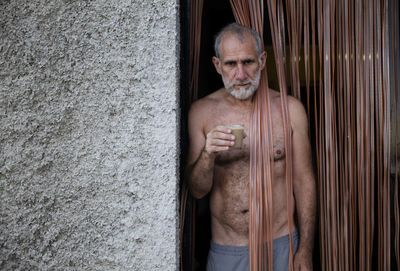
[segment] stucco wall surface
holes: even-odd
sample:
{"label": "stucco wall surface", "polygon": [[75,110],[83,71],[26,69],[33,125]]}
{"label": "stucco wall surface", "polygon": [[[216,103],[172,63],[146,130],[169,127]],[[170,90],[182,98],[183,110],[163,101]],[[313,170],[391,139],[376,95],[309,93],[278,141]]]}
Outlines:
{"label": "stucco wall surface", "polygon": [[0,203],[0,270],[177,270],[177,217],[178,113],[178,31],[177,27],[178,7],[175,0],[118,1],[98,0],[89,1],[55,0],[44,1],[2,0],[0,4]]}

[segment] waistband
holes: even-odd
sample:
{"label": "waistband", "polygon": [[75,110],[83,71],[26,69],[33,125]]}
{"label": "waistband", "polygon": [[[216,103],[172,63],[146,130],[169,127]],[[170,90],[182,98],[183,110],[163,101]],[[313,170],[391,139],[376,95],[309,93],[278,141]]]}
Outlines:
{"label": "waistband", "polygon": [[[237,255],[238,256],[244,254],[248,254],[248,246],[233,246],[221,245],[211,241],[210,244],[210,251],[221,254],[233,255]],[[290,241],[289,234],[286,235],[275,239],[274,238],[273,245],[274,247],[285,246],[289,245]],[[298,232],[296,229],[292,234],[292,241],[297,241],[298,239]]]}

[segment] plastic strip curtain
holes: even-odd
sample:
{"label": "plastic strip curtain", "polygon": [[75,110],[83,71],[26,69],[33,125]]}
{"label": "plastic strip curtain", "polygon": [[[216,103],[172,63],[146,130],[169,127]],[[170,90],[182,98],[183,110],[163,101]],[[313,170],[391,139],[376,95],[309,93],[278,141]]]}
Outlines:
{"label": "plastic strip curtain", "polygon": [[[399,61],[398,54],[398,1],[361,1],[329,0],[317,1],[317,17],[315,23],[315,1],[311,0],[299,4],[295,1],[286,1],[287,32],[289,37],[291,83],[293,95],[299,98],[298,89],[298,47],[302,38],[299,15],[304,7],[304,59],[303,63],[305,72],[308,116],[311,110],[309,100],[310,74],[313,74],[314,89],[315,147],[318,174],[320,253],[322,270],[391,270],[391,254],[393,248],[397,267],[399,269],[399,220],[398,129],[398,99],[399,87],[397,82]],[[391,152],[390,145],[391,140],[395,141],[395,153],[392,157],[394,171],[393,176],[394,196],[391,196],[390,163]],[[308,21],[311,17],[312,46],[312,72],[310,72]],[[316,55],[315,40],[318,36],[318,56]],[[392,118],[392,123],[394,139],[391,138],[390,122]],[[391,230],[391,216],[394,217],[394,230]],[[392,32],[392,45],[389,40],[389,28]],[[390,116],[391,102],[394,108]],[[318,74],[316,59],[320,68]],[[390,47],[392,54],[391,60],[389,56]],[[391,242],[394,236],[393,246]]]}
{"label": "plastic strip curtain", "polygon": [[[313,62],[315,133],[318,176],[320,225],[320,247],[322,270],[391,270],[391,212],[394,207],[394,247],[397,267],[399,267],[399,209],[398,184],[399,180],[398,167],[398,89],[397,76],[394,76],[392,90],[390,74],[398,75],[398,1],[390,1],[393,7],[389,8],[389,1],[365,1],[325,0],[317,2],[317,34],[314,27],[315,19],[315,1],[286,1],[287,34],[289,38],[291,94],[301,99],[299,76],[301,33],[304,26],[304,59],[306,83],[308,116],[310,116],[309,92],[310,88],[309,28],[310,12],[312,24],[312,58]],[[282,1],[271,1],[267,4],[281,93],[285,91],[285,76],[283,71],[284,49],[279,24],[283,19],[279,8],[283,6]],[[255,251],[251,259],[251,270],[259,270],[264,267],[260,246],[260,235],[253,223],[258,223],[264,227],[262,217],[269,214],[258,211],[250,222],[250,256]],[[390,193],[390,144],[391,138],[390,123],[391,91],[394,95],[394,125],[395,149],[394,198]],[[236,19],[245,25],[248,21],[243,14],[237,15],[239,7],[246,7],[246,0],[232,5]],[[392,50],[392,74],[389,68],[389,10],[391,10]],[[260,165],[251,168],[251,174],[260,170],[268,179],[273,175],[269,172],[271,165]],[[251,123],[258,123],[261,128],[253,130],[250,135],[257,135],[263,140],[265,126],[263,121],[254,121],[254,115]],[[263,186],[259,184],[253,189],[250,198],[266,196],[268,201],[268,193],[262,194]],[[252,158],[267,162],[264,157],[256,155],[257,149],[252,149]],[[319,91],[317,92],[317,83],[316,59],[319,60]],[[258,150],[268,150],[266,143],[258,142]],[[259,111],[269,113],[256,102],[255,112]],[[318,39],[319,54],[317,58],[315,44],[316,35]],[[268,228],[272,223],[270,218],[265,218]],[[264,142],[271,143],[271,133]],[[251,176],[250,185],[257,183]],[[260,205],[250,207],[260,210]],[[283,113],[287,110],[282,102]],[[301,19],[302,11],[306,16]],[[268,99],[265,103],[268,111]]]}
{"label": "plastic strip curtain", "polygon": [[[189,61],[190,69],[189,73],[190,81],[190,87],[189,98],[191,103],[198,99],[198,84],[199,72],[200,56],[201,34],[201,25],[203,9],[203,0],[190,0],[190,39],[189,43],[190,49]],[[179,234],[180,244],[179,248],[180,268],[182,270],[188,270],[184,267],[183,260],[183,237],[184,233],[186,208],[188,201],[190,201],[190,219],[189,223],[190,231],[190,270],[194,270],[195,236],[196,214],[196,203],[194,199],[189,196],[189,190],[185,180],[181,188],[180,204],[179,213],[180,211],[179,230]]]}
{"label": "plastic strip curtain", "polygon": [[[314,98],[320,102],[313,105],[316,116],[316,151],[318,174],[320,231],[319,235],[322,270],[391,270],[392,237],[391,224],[391,212],[394,217],[394,246],[397,269],[399,265],[398,245],[399,241],[398,177],[397,172],[398,155],[397,150],[395,155],[394,198],[390,192],[391,185],[390,174],[390,147],[391,137],[390,122],[392,116],[395,132],[398,124],[397,99],[391,100],[391,92],[397,97],[398,88],[396,75],[392,79],[389,74],[397,74],[398,58],[394,55],[392,65],[394,72],[390,73],[389,11],[392,10],[392,53],[397,56],[398,24],[398,1],[391,1],[391,8],[388,0],[376,1],[366,1],[325,0],[317,1],[318,57],[320,67],[319,74],[319,91]],[[395,105],[395,114],[390,116],[391,102]],[[314,88],[316,74],[314,69]],[[397,133],[394,142],[398,142]],[[314,9],[311,8],[312,20]],[[391,88],[391,78],[394,83]]]}
{"label": "plastic strip curtain", "polygon": [[[267,253],[273,251],[273,203],[272,199],[273,159],[273,130],[270,109],[267,74],[265,69],[261,78],[260,85],[254,101],[250,123],[250,174],[249,178],[250,188],[249,200],[250,198],[249,244],[250,270],[272,270],[273,266],[273,253]],[[273,41],[278,73],[281,93],[281,103],[283,122],[283,126],[285,137],[286,158],[287,202],[292,199],[291,195],[293,190],[292,185],[292,173],[291,148],[289,120],[286,91],[286,87],[283,62],[282,57],[284,53],[282,49],[284,38],[282,34],[283,20],[279,20],[278,13],[283,9],[282,5],[277,5],[276,1],[269,1],[268,6]],[[263,24],[264,8],[263,1],[250,1],[230,0],[235,18],[238,23],[251,27],[257,31],[263,39]],[[287,209],[288,213],[289,229],[293,228],[293,222],[290,214],[293,210]],[[293,259],[293,247],[290,245],[290,259]],[[289,260],[289,269],[293,271],[292,260]],[[289,201],[286,206],[293,206]],[[290,232],[290,244],[292,239]]]}
{"label": "plastic strip curtain", "polygon": [[[375,264],[379,270],[391,270],[391,240],[390,217],[392,205],[390,192],[390,115],[389,28],[389,2],[385,0],[381,1],[366,1],[324,0],[317,4],[320,75],[318,118],[317,143],[319,151],[318,156],[318,177],[320,204],[320,248],[323,270],[372,270]],[[378,263],[372,262],[375,256]]]}
{"label": "plastic strip curtain", "polygon": [[392,122],[391,128],[392,130],[391,135],[393,135],[392,141],[393,151],[394,149],[391,159],[392,176],[394,176],[394,206],[393,210],[394,214],[394,234],[393,238],[394,242],[394,249],[395,261],[397,265],[397,269],[400,269],[400,210],[399,206],[400,202],[399,198],[400,166],[400,154],[399,150],[400,140],[400,86],[398,81],[400,76],[399,35],[400,30],[399,25],[399,18],[400,14],[399,1],[391,1],[392,4],[390,8],[391,12],[391,50],[392,54],[391,59],[393,77],[392,78],[393,85],[391,85],[391,97],[394,101],[392,104],[391,118]]}
{"label": "plastic strip curtain", "polygon": [[190,76],[190,99],[191,103],[198,99],[198,88],[199,68],[200,56],[201,34],[201,27],[203,8],[203,0],[191,0],[190,5]]}
{"label": "plastic strip curtain", "polygon": [[391,18],[391,26],[392,47],[391,49],[393,53],[392,56],[393,78],[393,95],[391,96],[394,100],[392,120],[395,123],[391,125],[394,137],[393,140],[394,152],[391,169],[394,167],[395,184],[394,185],[394,226],[395,224],[394,241],[395,246],[394,250],[397,265],[397,269],[400,269],[400,210],[399,206],[400,202],[399,197],[399,184],[400,180],[399,169],[400,165],[399,160],[400,155],[399,151],[400,137],[400,127],[399,123],[400,119],[400,98],[399,71],[400,66],[399,51],[399,34],[400,30],[399,25],[399,1],[393,1]]}

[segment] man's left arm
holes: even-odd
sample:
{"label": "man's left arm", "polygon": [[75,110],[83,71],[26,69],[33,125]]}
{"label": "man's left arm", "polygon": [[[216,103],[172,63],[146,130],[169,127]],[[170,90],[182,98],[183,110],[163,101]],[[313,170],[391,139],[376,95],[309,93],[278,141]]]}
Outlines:
{"label": "man's left arm", "polygon": [[312,270],[312,259],[314,239],[314,232],[316,216],[316,186],[313,171],[311,152],[311,146],[309,137],[308,122],[306,113],[303,106],[298,100],[291,98],[289,102],[290,119],[293,132],[293,145],[293,158],[292,162],[293,168],[293,186],[299,234],[299,246],[296,254],[294,258],[294,267],[296,271],[301,270]]}

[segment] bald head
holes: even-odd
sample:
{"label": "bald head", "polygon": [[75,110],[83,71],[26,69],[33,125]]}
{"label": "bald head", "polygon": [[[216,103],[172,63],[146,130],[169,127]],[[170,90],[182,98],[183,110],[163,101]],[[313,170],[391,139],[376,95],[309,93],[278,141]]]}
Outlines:
{"label": "bald head", "polygon": [[252,29],[236,23],[232,23],[223,28],[216,36],[214,46],[215,54],[217,58],[220,58],[221,54],[221,44],[224,37],[228,35],[232,35],[237,38],[240,42],[244,43],[248,39],[252,39],[255,45],[256,52],[258,56],[260,56],[263,50],[262,49],[262,43],[260,37],[257,32]]}

